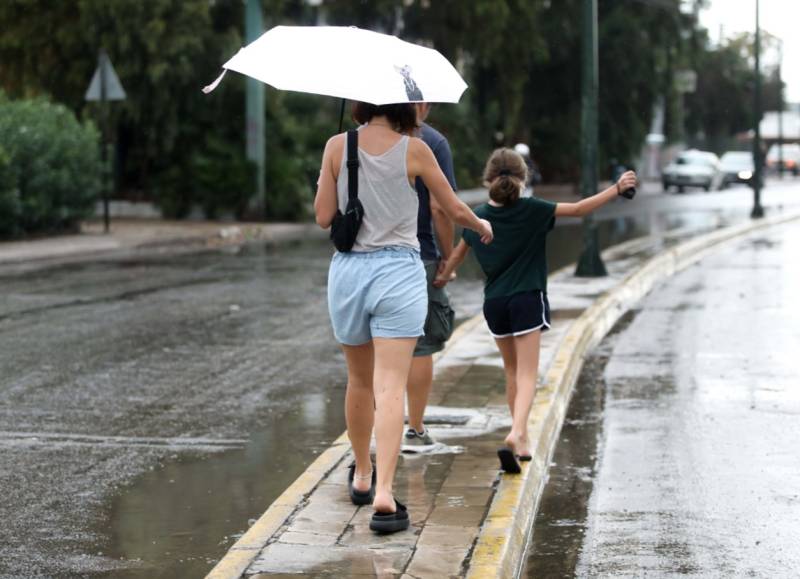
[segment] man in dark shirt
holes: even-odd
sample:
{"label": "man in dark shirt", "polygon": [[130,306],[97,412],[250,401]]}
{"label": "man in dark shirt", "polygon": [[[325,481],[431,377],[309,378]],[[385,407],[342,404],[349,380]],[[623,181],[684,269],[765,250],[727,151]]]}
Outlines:
{"label": "man in dark shirt", "polygon": [[[408,428],[403,441],[403,452],[421,452],[433,448],[435,443],[422,422],[433,380],[433,354],[442,350],[453,329],[454,313],[450,306],[448,296],[444,288],[437,288],[432,285],[436,272],[444,266],[453,249],[454,225],[430,195],[427,186],[417,177],[415,185],[419,198],[418,229],[421,257],[425,266],[428,283],[428,314],[425,325],[425,335],[419,339],[415,350],[408,382]],[[421,128],[418,136],[430,147],[452,188],[456,190],[452,156],[447,139],[439,132],[425,123],[431,105],[427,103],[417,103],[417,115]]]}

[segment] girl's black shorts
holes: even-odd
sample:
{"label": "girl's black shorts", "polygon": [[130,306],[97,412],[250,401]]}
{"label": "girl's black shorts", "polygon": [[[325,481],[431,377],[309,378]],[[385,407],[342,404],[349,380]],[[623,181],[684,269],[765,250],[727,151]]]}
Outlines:
{"label": "girl's black shorts", "polygon": [[520,336],[538,330],[545,331],[550,328],[550,308],[546,292],[535,290],[515,294],[510,296],[493,298],[486,300],[483,307],[483,312],[491,333],[496,338],[503,338],[511,336]]}

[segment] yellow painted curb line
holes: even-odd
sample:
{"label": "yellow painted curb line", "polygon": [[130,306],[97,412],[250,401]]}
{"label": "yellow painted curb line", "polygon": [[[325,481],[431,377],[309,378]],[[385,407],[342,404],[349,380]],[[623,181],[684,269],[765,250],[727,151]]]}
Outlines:
{"label": "yellow painted curb line", "polygon": [[506,579],[519,576],[532,532],[532,526],[545,485],[550,459],[558,439],[574,385],[577,381],[586,353],[596,346],[626,311],[648,293],[658,283],[702,259],[725,242],[739,238],[760,229],[800,219],[800,213],[792,213],[729,227],[690,239],[660,253],[621,281],[618,285],[601,296],[574,321],[561,342],[535,398],[529,428],[534,446],[533,460],[523,466],[521,475],[503,475],[479,534],[468,566],[467,579]]}

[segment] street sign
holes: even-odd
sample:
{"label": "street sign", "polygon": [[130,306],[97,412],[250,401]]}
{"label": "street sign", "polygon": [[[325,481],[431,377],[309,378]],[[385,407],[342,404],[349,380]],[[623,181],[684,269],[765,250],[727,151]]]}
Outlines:
{"label": "street sign", "polygon": [[126,94],[107,54],[103,50],[98,59],[98,64],[85,95],[85,100],[90,101],[113,100],[125,100]]}
{"label": "street sign", "polygon": [[104,214],[104,229],[107,234],[110,230],[109,197],[109,176],[111,172],[108,161],[112,139],[111,134],[111,122],[108,101],[118,101],[125,100],[126,94],[105,50],[100,48],[97,67],[85,95],[85,100],[100,102],[101,152],[101,160],[103,169],[102,176],[102,186]]}
{"label": "street sign", "polygon": [[675,72],[675,87],[678,93],[692,93],[696,91],[697,83],[697,73],[693,70],[688,69],[684,70],[680,70]]}

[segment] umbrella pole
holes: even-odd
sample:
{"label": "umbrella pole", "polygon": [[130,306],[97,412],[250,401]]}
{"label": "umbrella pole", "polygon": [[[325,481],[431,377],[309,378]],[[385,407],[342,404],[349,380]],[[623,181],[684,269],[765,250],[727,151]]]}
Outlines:
{"label": "umbrella pole", "polygon": [[341,133],[343,128],[343,121],[345,106],[345,99],[342,99],[341,103],[340,114],[339,128],[338,132]]}

